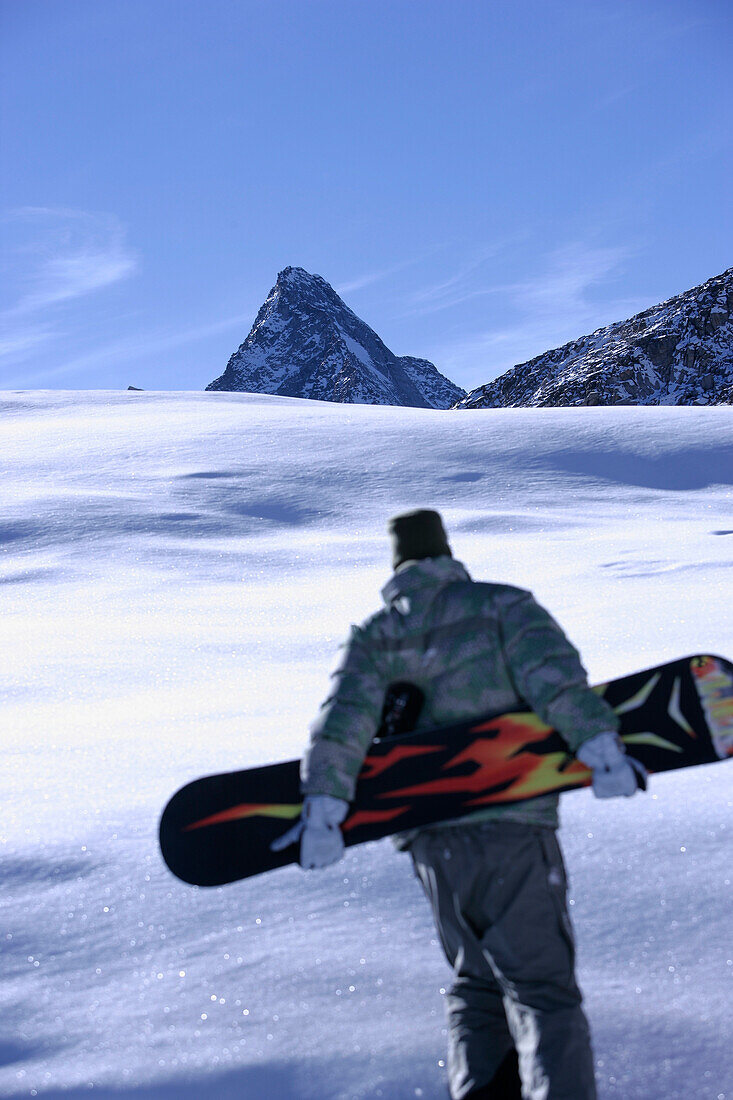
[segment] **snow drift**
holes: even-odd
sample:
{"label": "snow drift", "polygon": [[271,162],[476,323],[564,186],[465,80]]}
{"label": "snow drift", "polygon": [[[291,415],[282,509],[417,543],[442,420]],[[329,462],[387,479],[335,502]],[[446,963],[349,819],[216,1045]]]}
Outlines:
{"label": "snow drift", "polygon": [[[450,412],[323,403],[228,393],[36,393],[2,395],[2,638],[3,700],[0,1094],[10,1097],[215,1098],[442,1100],[444,1044],[441,993],[450,979],[409,861],[387,842],[352,850],[340,866],[307,876],[295,867],[224,889],[196,892],[171,878],[155,845],[158,814],[173,789],[197,774],[299,755],[307,725],[327,688],[327,672],[348,625],[373,610],[388,567],[387,516],[405,507],[432,506],[443,511],[455,553],[475,576],[531,587],[576,640],[594,681],[693,651],[733,654],[730,598],[732,449],[730,408],[605,408]],[[731,777],[723,764],[657,777],[647,795],[602,805],[585,792],[564,797],[562,838],[570,871],[581,980],[593,1031],[602,1100],[729,1100],[730,877]]]}

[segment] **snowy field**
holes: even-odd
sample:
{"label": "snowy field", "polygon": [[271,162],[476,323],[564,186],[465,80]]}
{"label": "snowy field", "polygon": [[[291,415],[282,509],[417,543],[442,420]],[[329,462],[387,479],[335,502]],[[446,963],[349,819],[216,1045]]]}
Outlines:
{"label": "snowy field", "polygon": [[[441,993],[450,978],[408,858],[384,842],[351,850],[338,867],[307,875],[293,867],[222,889],[198,891],[173,879],[159,860],[156,839],[158,813],[175,788],[199,774],[299,755],[346,627],[373,610],[390,568],[385,520],[406,506],[442,509],[457,556],[476,577],[529,586],[577,642],[594,682],[694,651],[733,655],[731,608],[733,417],[730,407],[467,411],[455,413],[323,404],[242,394],[27,392],[0,395],[2,770],[0,774],[0,1095],[143,1100],[368,1100],[443,1100],[445,1039]],[[646,796],[600,804],[586,791],[564,796],[562,840],[569,866],[581,979],[594,1038],[602,1100],[733,1100],[730,1036],[733,941],[731,918],[731,766],[722,764],[657,777]]]}

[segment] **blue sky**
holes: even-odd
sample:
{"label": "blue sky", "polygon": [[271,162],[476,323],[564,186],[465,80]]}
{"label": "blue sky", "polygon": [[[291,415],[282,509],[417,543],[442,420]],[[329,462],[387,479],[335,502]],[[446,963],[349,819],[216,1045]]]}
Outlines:
{"label": "blue sky", "polygon": [[2,74],[1,284],[0,387],[200,389],[221,373],[283,266],[299,265],[326,278],[397,354],[425,356],[456,382],[470,389],[530,357],[687,289],[733,265],[733,134],[733,7],[720,0],[235,0],[3,0],[0,34]]}

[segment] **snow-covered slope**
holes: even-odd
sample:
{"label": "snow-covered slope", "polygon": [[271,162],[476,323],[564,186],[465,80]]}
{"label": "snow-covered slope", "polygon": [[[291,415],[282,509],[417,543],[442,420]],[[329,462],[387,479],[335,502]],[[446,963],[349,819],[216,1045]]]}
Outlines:
{"label": "snow-covered slope", "polygon": [[[0,468],[3,490],[0,649],[3,689],[0,855],[0,1096],[129,1100],[445,1100],[442,992],[450,979],[408,858],[386,842],[350,850],[344,863],[318,874],[290,868],[221,890],[196,891],[174,880],[160,863],[156,834],[158,813],[174,788],[197,774],[299,755],[346,626],[373,610],[388,569],[387,516],[407,506],[432,505],[444,511],[455,552],[477,576],[529,586],[577,641],[594,681],[691,651],[733,652],[730,589],[733,412],[728,408],[648,408],[454,412],[331,404],[242,394],[38,393],[1,395]],[[654,778],[648,795],[602,804],[583,791],[563,798],[563,841],[569,865],[581,980],[593,1029],[601,1100],[730,1100],[730,763]]]}
{"label": "snow-covered slope", "polygon": [[733,402],[733,268],[705,283],[624,321],[604,328],[515,367],[493,381],[471,392],[458,405],[462,408],[477,408],[635,404],[642,405],[712,405]]}
{"label": "snow-covered slope", "polygon": [[356,316],[323,278],[292,266],[279,273],[277,281],[260,310],[247,339],[231,357],[224,373],[209,385],[206,390],[247,391],[347,403],[391,405],[448,409],[466,393],[440,374],[428,360],[395,356],[367,324]]}

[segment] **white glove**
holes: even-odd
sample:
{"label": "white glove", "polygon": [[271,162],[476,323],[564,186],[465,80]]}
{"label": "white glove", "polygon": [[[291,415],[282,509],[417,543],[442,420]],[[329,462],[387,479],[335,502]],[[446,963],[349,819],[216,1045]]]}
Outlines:
{"label": "white glove", "polygon": [[300,818],[294,826],[270,845],[271,850],[277,852],[300,840],[300,865],[306,869],[321,869],[341,859],[344,853],[344,841],[339,825],[345,818],[349,810],[349,802],[326,795],[313,795],[305,798]]}
{"label": "white glove", "polygon": [[575,756],[584,764],[592,769],[592,785],[595,796],[599,798],[608,798],[620,796],[628,797],[636,793],[638,789],[646,790],[647,772],[643,765],[634,758],[626,755],[625,748],[616,733],[611,731],[598,734],[582,744]]}

